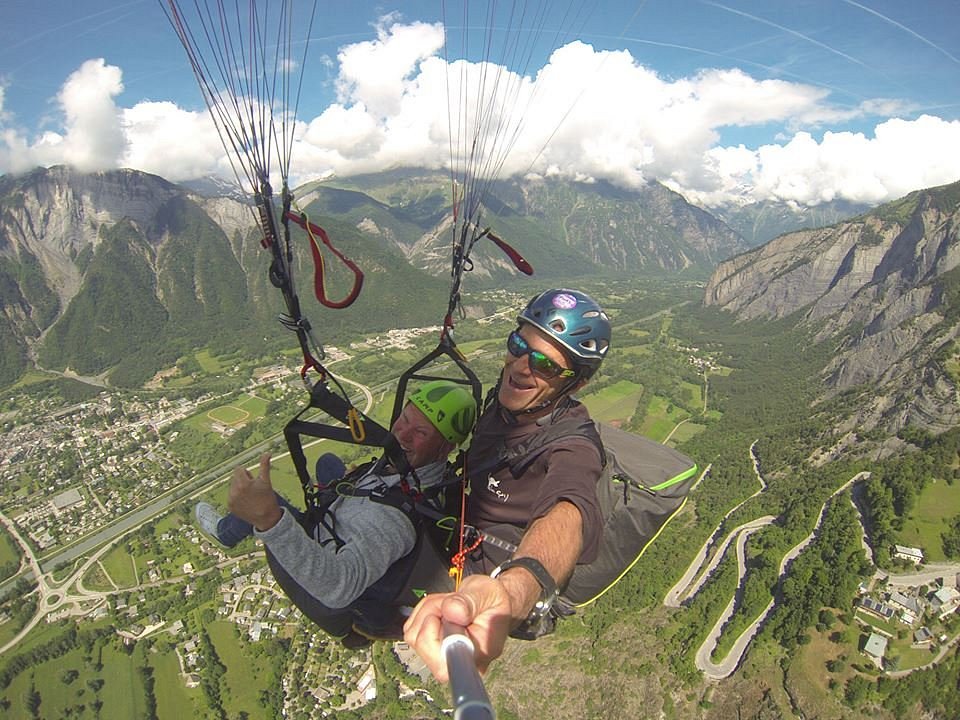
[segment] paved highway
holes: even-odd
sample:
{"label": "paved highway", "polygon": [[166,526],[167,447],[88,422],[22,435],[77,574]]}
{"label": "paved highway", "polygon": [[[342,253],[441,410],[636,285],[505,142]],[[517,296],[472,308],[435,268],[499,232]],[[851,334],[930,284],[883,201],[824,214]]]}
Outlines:
{"label": "paved highway", "polygon": [[[0,654],[13,647],[42,619],[51,613],[66,612],[81,614],[89,612],[103,602],[108,593],[88,591],[82,585],[82,577],[94,563],[127,533],[166,511],[172,504],[208,490],[210,486],[227,480],[234,466],[251,463],[254,468],[261,453],[274,446],[282,434],[246,450],[237,456],[185,482],[144,506],[117,519],[99,531],[41,560],[37,558],[28,542],[21,536],[15,523],[0,512],[0,520],[23,550],[29,567],[0,585],[0,597],[8,592],[21,576],[37,582],[38,603],[35,615],[19,633],[0,649]],[[76,561],[81,558],[87,558],[80,566],[72,570],[69,577],[60,582],[54,582],[51,572],[56,568]],[[364,396],[364,413],[368,413],[373,405],[373,396],[369,388],[351,380],[340,377],[340,381],[356,386]],[[322,441],[318,439],[306,445],[308,447]],[[290,453],[282,453],[278,458]]]}

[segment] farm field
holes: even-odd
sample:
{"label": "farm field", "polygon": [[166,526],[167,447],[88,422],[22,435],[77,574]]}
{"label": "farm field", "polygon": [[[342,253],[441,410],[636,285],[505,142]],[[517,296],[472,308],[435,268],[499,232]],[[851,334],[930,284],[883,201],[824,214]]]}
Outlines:
{"label": "farm field", "polygon": [[257,719],[270,720],[271,716],[259,701],[260,688],[270,684],[269,680],[273,673],[270,655],[261,652],[251,653],[247,642],[239,637],[235,624],[222,621],[215,621],[207,625],[206,629],[220,659],[226,668],[225,683],[226,693],[225,709],[230,717],[240,713],[253,720]]}
{"label": "farm field", "polygon": [[224,367],[220,360],[207,349],[195,353],[194,357],[204,372],[211,375],[215,375],[223,371]]}
{"label": "farm field", "polygon": [[640,434],[644,435],[659,442],[663,441],[680,421],[689,417],[689,413],[666,398],[655,396],[650,400],[645,417],[640,429]]}
{"label": "farm field", "polygon": [[[858,663],[858,655],[855,642],[834,642],[828,637],[839,630],[836,625],[832,630],[811,633],[811,642],[802,648],[797,658],[788,671],[789,684],[805,714],[825,720],[840,720],[843,716],[844,708],[830,692],[830,682],[832,678],[842,685],[856,673],[849,667],[851,660]],[[843,670],[833,674],[828,672],[826,666],[828,662],[835,661],[845,657]]]}
{"label": "farm field", "polygon": [[643,392],[643,386],[629,381],[619,381],[602,389],[598,392],[583,397],[583,401],[589,410],[593,418],[599,421],[617,424],[629,420],[635,413],[637,403]]}
{"label": "farm field", "polygon": [[158,720],[179,720],[183,718],[196,717],[195,703],[199,701],[202,696],[202,691],[199,687],[195,688],[187,688],[180,672],[179,662],[175,650],[165,650],[151,655],[149,659],[150,665],[154,671],[155,687],[164,688],[162,692],[156,694]]}
{"label": "farm field", "polygon": [[136,570],[133,559],[127,550],[125,542],[120,542],[103,557],[102,564],[104,569],[116,586],[120,588],[136,586],[137,582]]}

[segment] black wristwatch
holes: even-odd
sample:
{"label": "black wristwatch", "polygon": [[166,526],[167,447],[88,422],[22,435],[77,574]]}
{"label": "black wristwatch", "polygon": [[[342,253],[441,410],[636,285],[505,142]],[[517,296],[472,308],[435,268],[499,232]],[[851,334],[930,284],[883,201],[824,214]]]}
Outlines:
{"label": "black wristwatch", "polygon": [[490,578],[495,578],[510,568],[521,567],[527,570],[537,581],[541,587],[541,597],[532,610],[528,621],[545,616],[549,611],[559,596],[559,590],[555,582],[549,573],[539,561],[531,557],[523,556],[510,559],[496,567],[490,574]]}

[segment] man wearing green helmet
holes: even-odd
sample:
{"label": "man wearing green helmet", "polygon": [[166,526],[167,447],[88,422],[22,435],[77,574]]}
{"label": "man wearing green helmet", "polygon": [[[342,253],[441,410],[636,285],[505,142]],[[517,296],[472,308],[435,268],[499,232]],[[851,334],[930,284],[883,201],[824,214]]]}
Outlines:
{"label": "man wearing green helmet", "polygon": [[[261,456],[258,476],[241,467],[235,468],[229,494],[230,515],[222,517],[209,505],[201,502],[195,511],[201,527],[229,548],[251,533],[263,542],[274,577],[298,608],[325,631],[351,645],[363,644],[356,630],[376,635],[386,631],[395,615],[391,604],[411,572],[418,531],[409,515],[395,505],[376,500],[404,482],[425,489],[445,479],[448,454],[467,438],[476,417],[476,404],[470,391],[457,382],[437,380],[426,383],[415,391],[390,429],[412,470],[403,476],[382,458],[351,482],[349,494],[331,490],[332,500],[321,518],[310,518],[274,492],[270,480],[270,455]],[[341,461],[328,453],[318,461],[318,484],[334,488],[345,470]]]}
{"label": "man wearing green helmet", "polygon": [[521,470],[504,463],[505,451],[518,450],[546,427],[565,419],[590,420],[585,407],[571,396],[598,370],[610,347],[611,326],[607,315],[593,299],[577,290],[553,289],[534,296],[517,318],[518,326],[507,339],[507,352],[496,392],[479,419],[467,458],[470,491],[467,507],[467,521],[486,535],[502,528],[516,533],[513,553],[489,554],[484,541],[484,556],[475,561],[458,592],[428,595],[415,609],[405,627],[405,637],[439,680],[447,680],[442,627],[446,623],[465,628],[475,647],[475,659],[481,672],[501,653],[509,633],[531,638],[541,632],[552,604],[578,563],[589,563],[596,557],[603,523],[596,488],[604,463],[597,445],[586,437],[570,437],[550,446]]}

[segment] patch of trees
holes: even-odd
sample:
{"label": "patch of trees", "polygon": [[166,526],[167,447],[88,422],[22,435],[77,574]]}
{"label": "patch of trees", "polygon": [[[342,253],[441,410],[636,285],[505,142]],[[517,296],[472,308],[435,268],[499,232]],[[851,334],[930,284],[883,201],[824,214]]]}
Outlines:
{"label": "patch of trees", "polygon": [[0,689],[6,689],[16,676],[32,667],[62,656],[81,645],[90,649],[98,639],[110,636],[114,633],[113,628],[99,628],[79,631],[74,623],[70,623],[62,634],[47,642],[13,656],[0,671]]}
{"label": "patch of trees", "polygon": [[217,714],[220,720],[226,720],[226,715],[222,705],[223,680],[226,673],[226,668],[221,661],[207,632],[202,630],[199,634],[199,643],[205,662],[202,667],[200,685],[207,699],[209,705]]}
{"label": "patch of trees", "polygon": [[[705,467],[708,462],[712,464],[709,476],[698,486],[693,496],[698,525],[712,530],[730,509],[760,489],[751,461],[748,450],[751,441],[745,435],[738,438],[731,438],[733,444],[721,446],[710,443],[710,436],[701,442],[688,444],[687,452],[693,456],[701,467]],[[702,434],[707,435],[709,431]]]}
{"label": "patch of trees", "polygon": [[861,577],[870,570],[863,553],[860,531],[855,510],[841,497],[837,497],[829,506],[818,537],[791,565],[790,572],[779,590],[778,603],[771,618],[769,628],[774,637],[787,649],[791,649],[801,642],[807,628],[813,624],[821,607],[847,608],[851,605]]}
{"label": "patch of trees", "polygon": [[[0,580],[3,580],[12,576],[16,573],[20,566],[20,562],[17,560],[12,560],[6,563],[0,564]],[[0,538],[0,542],[4,542],[5,538]]]}
{"label": "patch of trees", "polygon": [[[865,487],[865,512],[875,551],[875,560],[879,566],[890,566],[890,550],[896,539],[896,534],[902,529],[904,521],[914,507],[916,499],[931,479],[937,477],[952,483],[954,474],[952,466],[960,449],[960,428],[955,428],[936,437],[915,430],[904,433],[904,437],[917,446],[919,451],[877,463]],[[955,554],[960,548],[952,539],[956,532],[956,542],[960,544],[960,530],[951,525],[944,538]]]}
{"label": "patch of trees", "polygon": [[155,684],[153,668],[146,664],[137,668],[137,671],[142,681],[145,693],[145,707],[144,716],[145,720],[157,720],[157,705],[155,691]]}
{"label": "patch of trees", "polygon": [[814,344],[805,332],[794,327],[787,321],[734,324],[728,313],[706,310],[699,313],[677,317],[673,329],[680,337],[687,336],[691,344],[700,345],[703,337],[723,337],[722,363],[733,367],[738,371],[726,376],[710,375],[711,404],[724,413],[723,432],[738,434],[742,432],[758,437],[775,437],[780,440],[782,460],[787,463],[786,452],[792,448],[795,441],[810,436],[809,428],[817,422],[810,414],[810,402],[819,389],[818,373],[829,357],[830,348]]}
{"label": "patch of trees", "polygon": [[40,709],[42,702],[41,696],[35,685],[33,677],[31,677],[30,685],[23,698],[25,709],[31,718],[39,719],[41,717],[40,713]]}
{"label": "patch of trees", "polygon": [[941,534],[942,546],[946,556],[952,558],[960,558],[960,514],[952,518],[949,524],[947,531]]}
{"label": "patch of trees", "polygon": [[28,366],[28,354],[24,343],[18,338],[5,316],[0,321],[0,385],[6,386],[15,382]]}
{"label": "patch of trees", "polygon": [[923,716],[925,713],[918,712],[918,707],[922,707],[928,717],[939,718],[960,718],[960,653],[955,646],[951,653],[934,667],[913,672],[905,677],[897,679],[881,676],[877,684],[877,694],[885,708],[891,711],[898,720]]}

